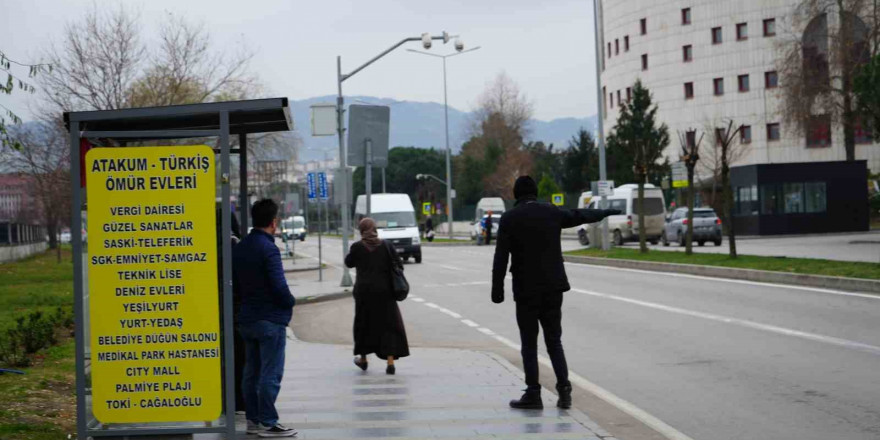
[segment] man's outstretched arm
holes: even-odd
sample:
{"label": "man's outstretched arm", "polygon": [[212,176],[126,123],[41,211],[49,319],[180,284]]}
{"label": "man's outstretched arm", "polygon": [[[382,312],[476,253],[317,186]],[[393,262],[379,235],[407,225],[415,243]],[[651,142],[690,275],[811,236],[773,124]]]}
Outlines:
{"label": "man's outstretched arm", "polygon": [[609,216],[621,214],[622,211],[615,209],[574,209],[572,210],[560,209],[562,216],[562,228],[570,228],[589,223],[596,223]]}

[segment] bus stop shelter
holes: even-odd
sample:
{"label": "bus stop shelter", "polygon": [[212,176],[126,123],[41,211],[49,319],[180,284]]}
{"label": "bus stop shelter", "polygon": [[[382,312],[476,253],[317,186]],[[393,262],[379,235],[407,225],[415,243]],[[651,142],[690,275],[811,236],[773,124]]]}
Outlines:
{"label": "bus stop shelter", "polygon": [[[239,206],[241,235],[246,235],[248,228],[248,134],[290,131],[293,127],[287,97],[250,100],[115,110],[74,112],[64,113],[64,120],[69,133],[71,165],[72,238],[74,271],[74,301],[76,356],[77,426],[78,438],[85,439],[90,437],[159,436],[206,433],[221,433],[232,439],[235,435],[235,406],[232,291],[231,238],[231,183],[230,155],[239,154]],[[86,200],[84,180],[86,152],[83,141],[98,140],[113,147],[96,145],[94,149],[107,148],[124,148],[134,142],[143,145],[168,145],[170,140],[207,139],[205,143],[213,144],[213,164],[219,162],[219,167],[212,176],[220,203],[219,235],[221,244],[215,253],[222,263],[221,295],[219,320],[222,373],[222,413],[215,420],[114,423],[105,423],[94,416],[93,388],[104,377],[93,377],[90,353],[92,349],[89,333],[89,261],[83,237],[83,215],[95,201]],[[238,136],[238,148],[231,148],[230,136]]]}

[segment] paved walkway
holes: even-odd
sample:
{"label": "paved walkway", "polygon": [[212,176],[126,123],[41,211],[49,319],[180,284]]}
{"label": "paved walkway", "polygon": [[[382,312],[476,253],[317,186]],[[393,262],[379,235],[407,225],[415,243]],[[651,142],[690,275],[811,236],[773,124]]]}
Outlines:
{"label": "paved walkway", "polygon": [[[487,353],[461,350],[413,348],[411,356],[398,361],[396,376],[385,375],[385,362],[371,356],[369,371],[363,372],[352,364],[351,347],[301,342],[291,337],[288,342],[285,375],[277,405],[282,423],[297,430],[299,439],[390,438],[401,440],[436,439],[481,439],[500,438],[513,440],[540,439],[614,439],[578,410],[560,410],[555,407],[556,395],[545,389],[543,393],[545,409],[541,411],[518,411],[507,408],[508,399],[519,396],[523,387],[521,372],[502,358]],[[257,437],[244,435],[245,421],[240,417],[241,438]],[[217,438],[213,436],[195,436],[200,439]]]}

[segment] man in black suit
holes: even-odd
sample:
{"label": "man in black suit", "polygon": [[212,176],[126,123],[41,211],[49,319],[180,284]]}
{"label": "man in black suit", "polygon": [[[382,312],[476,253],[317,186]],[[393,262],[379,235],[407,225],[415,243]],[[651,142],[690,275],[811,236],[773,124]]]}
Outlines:
{"label": "man in black suit", "polygon": [[600,210],[586,209],[568,210],[537,201],[538,187],[530,176],[521,176],[515,181],[514,190],[516,204],[513,209],[503,214],[498,230],[493,270],[492,299],[495,304],[504,302],[504,281],[510,257],[514,299],[516,303],[516,315],[521,337],[521,351],[525,372],[527,388],[522,398],[510,402],[511,407],[519,409],[542,409],[538,369],[537,344],[539,325],[543,327],[545,343],[557,378],[558,407],[566,409],[571,407],[571,385],[568,379],[568,370],[561,339],[561,311],[563,292],[571,289],[565,272],[561,250],[561,230],[599,221],[610,215],[620,214],[620,210]]}

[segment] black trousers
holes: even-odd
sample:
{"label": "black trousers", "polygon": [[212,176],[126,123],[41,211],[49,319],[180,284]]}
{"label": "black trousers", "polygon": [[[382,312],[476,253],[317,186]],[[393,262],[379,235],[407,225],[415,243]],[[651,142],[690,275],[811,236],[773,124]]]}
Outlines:
{"label": "black trousers", "polygon": [[525,372],[526,382],[529,389],[540,389],[538,355],[538,344],[539,324],[543,329],[544,339],[557,379],[557,386],[569,386],[568,369],[561,340],[562,331],[561,324],[561,310],[563,293],[555,292],[521,300],[516,303],[516,314],[521,340],[521,352]]}
{"label": "black trousers", "polygon": [[236,324],[234,334],[234,360],[235,394],[235,405],[236,411],[245,411],[244,392],[243,394],[242,385],[243,374],[245,363],[245,342],[238,329]]}

